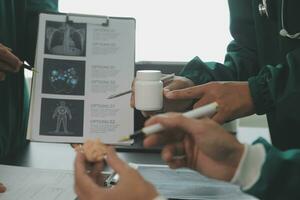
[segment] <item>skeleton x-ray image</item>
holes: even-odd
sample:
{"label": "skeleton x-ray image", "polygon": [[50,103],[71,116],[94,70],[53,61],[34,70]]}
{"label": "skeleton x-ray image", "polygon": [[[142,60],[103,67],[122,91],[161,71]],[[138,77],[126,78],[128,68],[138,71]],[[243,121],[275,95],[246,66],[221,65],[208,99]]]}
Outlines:
{"label": "skeleton x-ray image", "polygon": [[83,118],[84,104],[83,100],[76,100],[56,99],[52,99],[42,98],[41,111],[40,131],[40,135],[63,136],[83,136]]}
{"label": "skeleton x-ray image", "polygon": [[85,62],[83,61],[57,60],[59,59],[44,59],[43,79],[42,88],[43,93],[53,94],[74,95],[84,95],[85,81]]}
{"label": "skeleton x-ray image", "polygon": [[60,22],[46,21],[45,44],[45,54],[50,54],[70,56],[85,56],[86,52],[86,23],[72,23]]}

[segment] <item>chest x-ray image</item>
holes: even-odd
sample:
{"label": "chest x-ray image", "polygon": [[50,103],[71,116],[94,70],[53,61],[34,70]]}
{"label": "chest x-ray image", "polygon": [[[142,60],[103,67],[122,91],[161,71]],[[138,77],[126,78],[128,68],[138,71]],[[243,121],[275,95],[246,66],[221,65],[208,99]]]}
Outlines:
{"label": "chest x-ray image", "polygon": [[48,21],[46,22],[45,45],[45,53],[48,54],[60,55],[69,56],[85,56],[86,52],[86,24],[82,23],[74,23],[58,22]]}
{"label": "chest x-ray image", "polygon": [[57,136],[83,136],[83,126],[84,100],[76,100],[58,99],[42,98],[41,111],[40,131],[40,135]]}

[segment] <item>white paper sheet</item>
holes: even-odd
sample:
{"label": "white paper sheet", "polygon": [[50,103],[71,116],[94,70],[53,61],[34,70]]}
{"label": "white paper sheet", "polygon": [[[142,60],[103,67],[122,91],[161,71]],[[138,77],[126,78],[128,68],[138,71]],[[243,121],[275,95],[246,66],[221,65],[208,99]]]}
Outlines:
{"label": "white paper sheet", "polygon": [[133,164],[145,179],[154,184],[160,194],[168,198],[180,199],[201,200],[253,200],[257,199],[244,193],[241,192],[239,187],[226,182],[219,181],[205,177],[198,173],[194,171],[187,169],[181,169],[173,170],[164,165],[153,165]]}
{"label": "white paper sheet", "polygon": [[0,194],[0,199],[3,200],[74,200],[76,196],[73,189],[74,179],[72,171],[39,169],[24,167],[20,167],[4,165],[0,165],[0,181],[6,186],[7,190],[5,193]]}
{"label": "white paper sheet", "polygon": [[135,20],[131,18],[118,18],[110,17],[108,26],[103,26],[107,19],[102,17],[81,15],[70,16],[68,23],[66,15],[60,14],[40,14],[35,68],[39,73],[34,74],[33,83],[28,134],[28,138],[35,141],[58,142],[82,142],[87,138],[99,138],[105,143],[115,144],[126,135],[133,133],[134,122],[133,117],[133,110],[129,105],[129,95],[114,99],[106,99],[112,94],[128,90],[134,77],[135,35]]}

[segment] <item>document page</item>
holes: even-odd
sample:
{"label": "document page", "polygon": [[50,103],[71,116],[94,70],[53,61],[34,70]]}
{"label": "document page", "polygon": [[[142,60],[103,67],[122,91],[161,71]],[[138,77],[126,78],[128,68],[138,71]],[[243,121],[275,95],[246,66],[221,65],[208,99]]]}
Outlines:
{"label": "document page", "polygon": [[76,195],[73,188],[74,180],[73,173],[72,171],[56,170],[37,169],[33,168],[23,167],[10,166],[6,165],[0,165],[0,179],[2,183],[6,185],[7,191],[4,193],[0,193],[0,199],[3,200],[67,200],[71,200],[75,199]]}
{"label": "document page", "polygon": [[128,90],[134,77],[135,35],[135,20],[131,18],[106,17],[83,15],[41,14],[39,20],[38,38],[36,56],[35,69],[39,72],[34,74],[31,100],[28,138],[35,141],[58,142],[82,142],[87,138],[99,138],[105,143],[113,144],[118,143],[119,139],[133,132],[134,121],[133,116],[133,110],[129,105],[129,95],[114,99],[106,99],[112,94]]}
{"label": "document page", "polygon": [[153,184],[154,184],[160,194],[167,198],[177,199],[206,200],[218,200],[216,199],[225,200],[255,200],[255,198],[246,194],[242,192],[238,186],[225,182],[219,181],[205,177],[197,172],[187,169],[181,169],[173,170],[164,165],[146,165],[136,164],[134,165],[144,178]]}

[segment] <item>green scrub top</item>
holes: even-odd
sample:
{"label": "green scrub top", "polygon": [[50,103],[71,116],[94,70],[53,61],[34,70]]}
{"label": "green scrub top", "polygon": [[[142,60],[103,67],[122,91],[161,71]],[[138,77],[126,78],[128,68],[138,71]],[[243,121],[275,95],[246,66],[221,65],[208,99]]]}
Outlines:
{"label": "green scrub top", "polygon": [[[18,56],[22,60],[26,60],[33,65],[34,61],[34,57],[36,42],[37,27],[38,17],[38,13],[44,11],[57,11],[58,7],[58,0],[0,0],[0,42],[12,49],[14,54]],[[26,131],[28,114],[29,102],[28,91],[24,79],[24,71],[20,70],[17,74],[7,73],[6,80],[4,81],[0,81],[0,159],[3,160],[7,156],[16,152],[26,145]]]}
{"label": "green scrub top", "polygon": [[[300,77],[300,39],[291,39],[287,37],[283,37],[279,33],[282,28],[282,0],[266,0],[269,17],[265,15],[261,16],[258,8],[262,0],[228,0],[230,12],[230,30],[234,40],[228,45],[224,63],[208,62],[203,62],[200,58],[196,57],[187,64],[180,74],[190,79],[196,84],[202,84],[211,81],[248,81],[250,90],[257,114],[267,114],[267,118],[270,130],[272,142],[276,147],[282,150],[293,148],[300,148]],[[300,0],[285,0],[283,8],[283,22],[286,29],[292,34],[300,32]]]}

